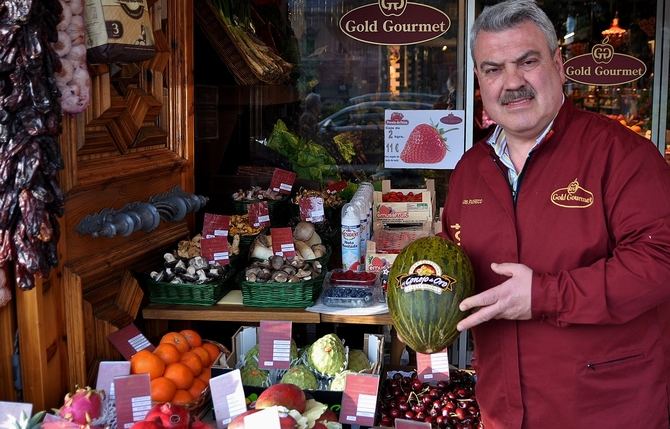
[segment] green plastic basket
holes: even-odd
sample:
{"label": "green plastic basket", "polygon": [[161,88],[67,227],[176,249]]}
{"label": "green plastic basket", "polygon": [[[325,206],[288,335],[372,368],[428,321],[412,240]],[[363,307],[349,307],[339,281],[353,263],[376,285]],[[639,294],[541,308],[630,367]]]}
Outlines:
{"label": "green plastic basket", "polygon": [[139,274],[142,282],[148,287],[150,303],[163,304],[197,305],[208,306],[216,304],[229,289],[230,281],[234,276],[233,270],[229,269],[225,277],[214,283],[196,284],[185,283],[177,284],[153,281],[148,274],[143,273]]}
{"label": "green plastic basket", "polygon": [[282,282],[256,282],[242,281],[241,286],[243,301],[243,305],[252,307],[297,308],[303,308],[308,307],[314,304],[319,296],[323,287],[324,275],[320,275],[319,277],[305,281],[292,283]]}

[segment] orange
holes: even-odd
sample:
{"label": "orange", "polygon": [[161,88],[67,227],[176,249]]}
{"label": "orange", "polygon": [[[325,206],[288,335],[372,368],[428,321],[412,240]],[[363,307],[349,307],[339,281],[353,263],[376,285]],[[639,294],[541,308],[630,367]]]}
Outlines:
{"label": "orange", "polygon": [[160,343],[153,352],[166,364],[173,363],[179,361],[181,357],[181,353],[175,345],[171,343]]}
{"label": "orange", "polygon": [[165,377],[173,381],[178,389],[189,389],[193,382],[194,377],[193,373],[190,368],[181,362],[173,363],[166,366],[164,374]]}
{"label": "orange", "polygon": [[205,368],[204,368],[200,375],[197,378],[206,383],[209,383],[209,379],[211,378],[211,367],[207,367]]}
{"label": "orange", "polygon": [[198,398],[203,391],[207,386],[207,384],[203,381],[197,378],[195,378],[193,384],[189,390],[189,392],[192,396],[194,398]]}
{"label": "orange", "polygon": [[138,352],[131,357],[131,374],[149,373],[151,380],[161,376],[165,369],[165,363],[156,355],[146,349]]}
{"label": "orange", "polygon": [[221,351],[218,346],[212,343],[208,342],[203,342],[202,346],[208,353],[210,357],[210,363],[214,363],[217,358],[221,352]]}
{"label": "orange", "polygon": [[182,363],[189,367],[193,374],[195,376],[199,375],[202,371],[203,365],[201,358],[194,352],[189,351],[182,354],[180,361]]}
{"label": "orange", "polygon": [[175,394],[171,402],[173,404],[175,404],[183,406],[193,402],[194,398],[193,397],[188,390],[178,389]]}
{"label": "orange", "polygon": [[187,340],[183,335],[178,332],[169,332],[161,338],[160,343],[170,343],[176,346],[181,353],[191,350]]}
{"label": "orange", "polygon": [[202,344],[202,340],[200,335],[195,331],[190,329],[185,329],[179,332],[182,334],[186,339],[190,346],[191,347],[196,347],[201,345]]}
{"label": "orange", "polygon": [[175,394],[177,388],[173,381],[165,377],[158,377],[151,381],[151,400],[162,403],[171,401]]}
{"label": "orange", "polygon": [[190,351],[198,355],[200,358],[203,364],[203,368],[211,365],[211,359],[206,349],[201,346],[193,347]]}

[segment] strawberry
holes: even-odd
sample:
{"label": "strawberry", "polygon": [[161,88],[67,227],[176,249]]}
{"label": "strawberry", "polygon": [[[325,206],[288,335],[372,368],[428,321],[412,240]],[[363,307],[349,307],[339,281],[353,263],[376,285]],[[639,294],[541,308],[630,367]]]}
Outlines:
{"label": "strawberry", "polygon": [[448,150],[448,147],[443,136],[445,131],[433,125],[425,124],[419,124],[411,131],[404,148],[401,153],[400,159],[407,163],[437,163],[443,160]]}

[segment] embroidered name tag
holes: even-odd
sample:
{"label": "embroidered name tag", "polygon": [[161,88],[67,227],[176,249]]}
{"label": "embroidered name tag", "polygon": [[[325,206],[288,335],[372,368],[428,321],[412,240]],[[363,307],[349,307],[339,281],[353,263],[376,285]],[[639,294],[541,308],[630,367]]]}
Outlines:
{"label": "embroidered name tag", "polygon": [[483,204],[483,199],[479,198],[475,198],[477,199],[463,199],[462,204],[463,205],[479,205]]}

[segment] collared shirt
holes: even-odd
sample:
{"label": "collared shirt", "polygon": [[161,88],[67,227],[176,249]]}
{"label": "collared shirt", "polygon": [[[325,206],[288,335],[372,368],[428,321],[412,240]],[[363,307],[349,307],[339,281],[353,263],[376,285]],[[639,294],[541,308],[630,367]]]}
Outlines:
{"label": "collared shirt", "polygon": [[[511,186],[514,200],[516,200],[519,176],[521,172],[517,172],[510,157],[506,136],[504,131],[500,125],[496,125],[496,128],[487,141],[487,143],[493,147],[496,154],[500,160],[507,168],[508,180]],[[536,139],[535,143],[528,153],[528,157],[533,151],[543,140],[553,125],[555,117],[552,120]],[[563,101],[566,99],[563,95]]]}

